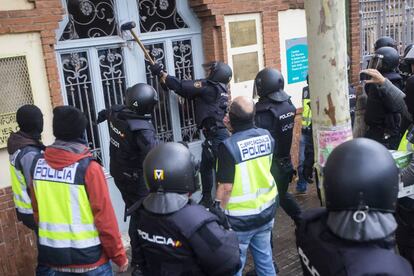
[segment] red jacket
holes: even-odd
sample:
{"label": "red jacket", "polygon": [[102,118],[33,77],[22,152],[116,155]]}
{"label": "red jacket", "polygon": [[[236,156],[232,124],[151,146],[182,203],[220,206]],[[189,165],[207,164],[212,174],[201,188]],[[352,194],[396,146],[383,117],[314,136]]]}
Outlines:
{"label": "red jacket", "polygon": [[[103,254],[99,261],[93,264],[81,264],[74,266],[72,265],[68,267],[78,267],[83,268],[96,267],[106,263],[109,259],[119,266],[126,264],[127,258],[125,250],[123,246],[115,214],[112,205],[107,185],[107,182],[101,166],[95,161],[91,161],[86,171],[85,180],[85,186],[88,196],[94,217],[94,222],[99,234],[100,241],[103,249]],[[81,149],[81,153],[75,153],[69,149],[67,150],[51,146],[47,147],[44,155],[47,162],[51,167],[58,170],[68,166],[84,158],[92,155],[87,147],[76,143],[76,147]],[[38,208],[35,193],[32,193],[32,201],[34,216],[38,224]]]}

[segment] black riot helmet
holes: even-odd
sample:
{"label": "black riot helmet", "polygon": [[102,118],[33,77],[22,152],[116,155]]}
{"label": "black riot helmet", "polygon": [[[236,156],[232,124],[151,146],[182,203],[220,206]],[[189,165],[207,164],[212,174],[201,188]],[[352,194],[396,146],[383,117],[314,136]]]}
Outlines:
{"label": "black riot helmet", "polygon": [[326,197],[326,206],[329,211],[349,211],[368,210],[384,212],[394,212],[396,205],[399,186],[399,171],[392,156],[385,147],[376,141],[364,138],[357,138],[342,144],[335,148],[328,158],[324,171],[324,179],[323,183]]}
{"label": "black riot helmet", "polygon": [[158,97],[157,93],[153,87],[147,84],[143,83],[139,83],[127,89],[125,95],[125,102],[129,109],[135,111],[138,115],[147,116],[151,116],[154,106],[158,101]]}
{"label": "black riot helmet", "polygon": [[254,83],[257,94],[260,97],[267,97],[275,101],[282,102],[287,100],[291,97],[284,91],[284,79],[280,71],[272,68],[265,68],[260,71],[256,76]]}
{"label": "black riot helmet", "polygon": [[145,182],[150,192],[194,193],[198,188],[198,165],[190,151],[186,146],[180,143],[169,142],[158,146],[150,151],[143,162],[143,167]]}
{"label": "black riot helmet", "polygon": [[397,49],[397,45],[396,41],[392,38],[387,36],[383,36],[376,40],[376,41],[374,44],[374,49],[375,51],[383,47],[391,47],[395,49]]}
{"label": "black riot helmet", "polygon": [[[391,47],[382,47],[377,50],[372,58],[370,62],[375,63],[377,64],[375,69],[377,69],[382,73],[386,73],[395,71],[399,64],[399,57],[398,51]],[[371,66],[368,68],[372,68]]]}
{"label": "black riot helmet", "polygon": [[220,61],[215,61],[204,64],[203,65],[204,69],[209,72],[207,78],[209,80],[220,83],[224,84],[228,84],[231,80],[232,76],[232,70],[229,65]]}

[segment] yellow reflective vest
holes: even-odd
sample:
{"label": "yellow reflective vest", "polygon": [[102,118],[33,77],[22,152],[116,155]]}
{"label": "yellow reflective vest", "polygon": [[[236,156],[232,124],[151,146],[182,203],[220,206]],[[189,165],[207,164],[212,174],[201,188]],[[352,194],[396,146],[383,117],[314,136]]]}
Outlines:
{"label": "yellow reflective vest", "polygon": [[224,144],[232,156],[235,161],[235,174],[231,196],[225,210],[226,215],[237,217],[257,215],[274,204],[278,193],[276,183],[270,171],[272,161],[274,142],[270,134],[267,130],[256,128],[235,133],[231,137],[224,141]]}
{"label": "yellow reflective vest", "polygon": [[303,90],[302,101],[302,106],[303,110],[302,115],[302,128],[306,128],[310,127],[312,118],[312,113],[310,105],[310,98],[309,91],[309,87],[305,87]]}
{"label": "yellow reflective vest", "polygon": [[35,165],[33,171],[33,185],[38,207],[39,227],[39,252],[41,260],[49,264],[62,265],[70,265],[96,263],[102,254],[100,244],[99,234],[94,223],[94,218],[84,183],[85,175],[90,159],[86,158],[60,170],[56,170],[49,166],[43,156],[39,156],[35,161]]}
{"label": "yellow reflective vest", "polygon": [[410,143],[407,138],[407,137],[409,130],[407,130],[402,138],[398,148],[398,151],[405,151],[414,152],[414,144]]}

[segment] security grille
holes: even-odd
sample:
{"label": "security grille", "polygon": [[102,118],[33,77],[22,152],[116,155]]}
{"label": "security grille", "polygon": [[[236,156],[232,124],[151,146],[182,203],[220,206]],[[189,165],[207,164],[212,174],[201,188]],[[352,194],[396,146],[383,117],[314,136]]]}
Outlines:
{"label": "security grille", "polygon": [[88,120],[88,124],[85,135],[89,145],[95,157],[102,161],[102,156],[98,129],[95,123],[96,119],[95,100],[94,100],[92,83],[87,52],[72,52],[74,53],[62,54],[61,57],[67,100],[69,105],[76,107],[82,111],[86,116]]}
{"label": "security grille", "polygon": [[68,14],[68,22],[62,35],[59,41],[87,38],[118,35],[118,28],[115,16],[114,7],[114,0],[79,0],[75,1],[71,0],[67,0],[66,2]]}
{"label": "security grille", "polygon": [[100,70],[102,82],[102,86],[104,95],[105,103],[105,107],[108,108],[114,104],[124,104],[124,94],[126,89],[126,85],[125,74],[123,66],[123,57],[121,48],[116,48],[114,49],[102,49],[98,51]]}
{"label": "security grille", "polygon": [[30,85],[29,70],[28,72],[26,57],[24,56],[14,57],[0,58],[0,94],[1,98],[0,105],[0,113],[5,113],[16,112],[19,107],[25,104],[33,103],[32,89]]}
{"label": "security grille", "polygon": [[[194,79],[194,72],[192,52],[192,47],[191,40],[172,41],[173,50],[175,71],[176,76],[180,79],[189,80]],[[200,133],[197,127],[195,120],[195,109],[193,100],[184,99],[179,102],[180,105],[179,108],[181,127],[181,133],[183,141],[192,142],[200,139]]]}
{"label": "security grille", "polygon": [[[166,142],[173,141],[173,130],[171,122],[171,118],[169,98],[168,91],[165,91],[160,85],[158,76],[153,76],[150,70],[150,64],[148,60],[145,60],[146,73],[147,83],[154,87],[154,88],[158,93],[159,99],[158,103],[155,108],[153,117],[157,132],[157,135],[160,140]],[[155,62],[163,64],[165,68],[165,52],[163,43],[158,43],[156,44],[150,44],[145,46],[153,58]]]}
{"label": "security grille", "polygon": [[142,33],[150,32],[154,32],[167,30],[171,30],[184,28],[188,28],[187,24],[184,21],[178,12],[176,8],[176,0],[137,0],[138,10],[139,10],[140,26]]}
{"label": "security grille", "polygon": [[389,36],[395,39],[398,43],[400,53],[402,53],[405,47],[409,44],[414,42],[414,0],[360,0],[360,4],[361,48],[361,58],[372,53],[374,51],[373,46],[375,41],[382,36]]}
{"label": "security grille", "polygon": [[15,113],[20,106],[33,103],[33,98],[27,64],[25,56],[12,57],[0,58],[0,95],[1,99],[0,104],[0,148],[5,148],[9,134],[13,131],[17,130],[17,125],[15,121]]}

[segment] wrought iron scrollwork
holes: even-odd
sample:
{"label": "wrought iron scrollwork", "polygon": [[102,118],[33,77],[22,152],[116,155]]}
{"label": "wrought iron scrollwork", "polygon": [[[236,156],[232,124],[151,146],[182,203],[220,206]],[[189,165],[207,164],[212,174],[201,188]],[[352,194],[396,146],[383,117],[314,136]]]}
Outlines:
{"label": "wrought iron scrollwork", "polygon": [[179,29],[184,28],[188,28],[188,26],[178,12],[176,8],[176,0],[137,0],[139,12],[141,32],[143,33]]}
{"label": "wrought iron scrollwork", "polygon": [[123,59],[122,52],[121,48],[111,48],[109,49],[102,49],[98,51],[100,69],[102,82],[102,86],[105,100],[105,107],[108,108],[114,104],[124,104],[124,93],[126,89],[125,78],[125,73],[123,65]]}
{"label": "wrought iron scrollwork", "polygon": [[[183,40],[179,41],[173,41],[173,49],[174,61],[175,73],[178,78],[188,80],[194,79],[194,73],[191,40]],[[186,99],[179,102],[179,107],[181,127],[181,132],[183,141],[190,142],[200,139],[200,133],[195,122],[195,112],[194,101]]]}
{"label": "wrought iron scrollwork", "polygon": [[89,64],[88,57],[86,52],[72,52],[74,53],[62,54],[61,56],[62,66],[67,97],[69,105],[76,107],[82,111],[86,116],[89,122],[85,133],[85,137],[95,157],[102,161],[102,155],[100,145],[99,133],[95,123],[96,119],[96,114],[95,105],[92,88],[91,78],[89,70]]}
{"label": "wrought iron scrollwork", "polygon": [[[150,70],[150,64],[148,60],[145,60],[145,64],[146,72],[147,83],[154,87],[157,92],[159,96],[159,101],[155,108],[153,115],[154,123],[156,127],[157,133],[158,138],[162,141],[166,142],[173,141],[173,132],[171,120],[170,103],[168,92],[164,91],[160,85],[158,76],[153,76]],[[163,64],[165,68],[165,57],[164,44],[159,43],[157,44],[151,44],[145,46],[153,58],[155,62]]]}
{"label": "wrought iron scrollwork", "polygon": [[115,15],[114,6],[114,0],[67,0],[67,5],[69,21],[59,41],[87,38],[93,38],[97,37],[118,35],[118,28]]}

